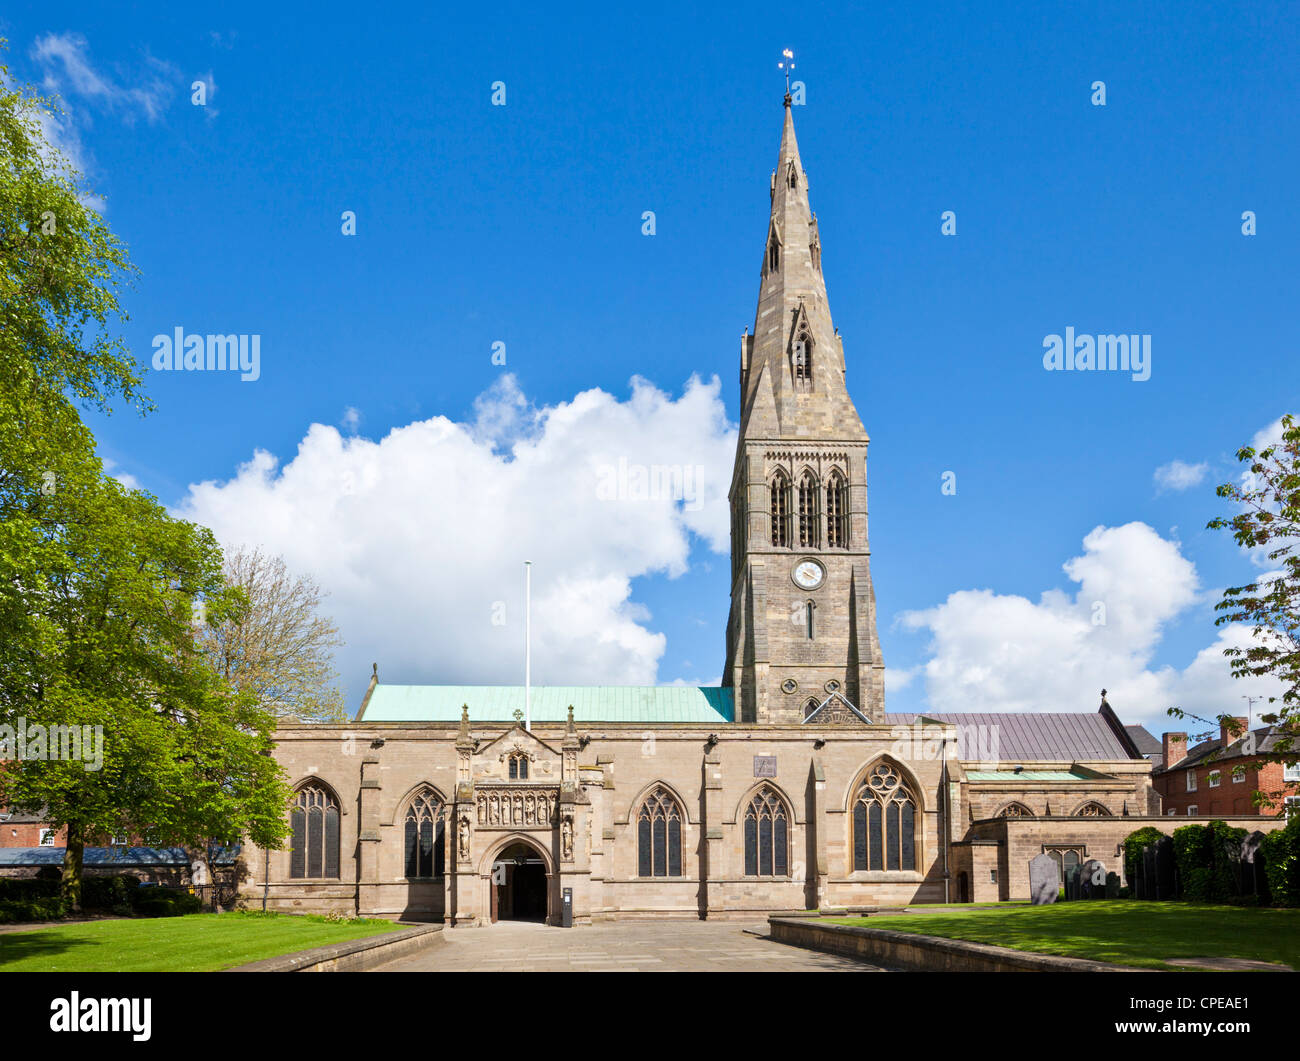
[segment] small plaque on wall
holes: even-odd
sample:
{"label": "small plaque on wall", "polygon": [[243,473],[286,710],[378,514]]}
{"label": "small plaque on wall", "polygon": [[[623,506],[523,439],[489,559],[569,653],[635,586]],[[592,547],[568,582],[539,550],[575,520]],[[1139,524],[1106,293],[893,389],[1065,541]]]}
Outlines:
{"label": "small plaque on wall", "polygon": [[753,776],[757,778],[775,778],[777,775],[777,758],[774,756],[755,756],[753,760]]}

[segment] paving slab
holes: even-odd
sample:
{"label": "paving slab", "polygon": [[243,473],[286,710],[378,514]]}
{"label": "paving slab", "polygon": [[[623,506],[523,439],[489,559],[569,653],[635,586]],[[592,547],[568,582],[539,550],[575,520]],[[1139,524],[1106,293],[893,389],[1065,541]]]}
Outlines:
{"label": "paving slab", "polygon": [[443,930],[444,945],[378,966],[373,971],[397,972],[554,971],[614,972],[619,971],[828,971],[885,971],[878,967],[844,956],[817,952],[778,943],[768,938],[766,923],[676,922],[617,922],[563,929],[534,923],[504,922],[476,928],[460,927]]}

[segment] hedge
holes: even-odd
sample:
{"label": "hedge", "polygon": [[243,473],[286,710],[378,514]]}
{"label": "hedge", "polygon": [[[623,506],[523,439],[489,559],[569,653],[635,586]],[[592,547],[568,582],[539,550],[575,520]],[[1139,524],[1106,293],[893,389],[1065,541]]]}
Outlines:
{"label": "hedge", "polygon": [[1292,816],[1287,825],[1266,835],[1260,847],[1266,860],[1265,867],[1273,905],[1282,906],[1300,906],[1300,814]]}

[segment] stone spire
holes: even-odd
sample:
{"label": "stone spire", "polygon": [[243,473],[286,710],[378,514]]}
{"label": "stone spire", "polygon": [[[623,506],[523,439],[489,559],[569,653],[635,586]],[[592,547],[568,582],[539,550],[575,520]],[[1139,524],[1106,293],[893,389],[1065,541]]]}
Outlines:
{"label": "stone spire", "polygon": [[846,390],[843,346],[832,322],[821,264],[821,244],[817,221],[810,208],[807,176],[801,161],[794,126],[791,100],[787,95],[778,164],[771,181],[771,211],[764,248],[759,297],[753,334],[743,339],[741,381],[742,405],[741,438],[792,439],[812,436],[823,440],[866,441],[866,432]]}
{"label": "stone spire", "polygon": [[831,692],[853,705],[859,718],[878,723],[884,720],[883,662],[879,644],[867,525],[867,433],[846,389],[843,345],[832,321],[823,275],[819,227],[809,205],[809,184],[796,139],[791,98],[787,94],[778,164],[771,178],[770,205],[754,329],[741,340],[741,427],[729,499],[732,507],[732,592],[723,683],[734,688],[737,721],[761,724],[803,724]]}

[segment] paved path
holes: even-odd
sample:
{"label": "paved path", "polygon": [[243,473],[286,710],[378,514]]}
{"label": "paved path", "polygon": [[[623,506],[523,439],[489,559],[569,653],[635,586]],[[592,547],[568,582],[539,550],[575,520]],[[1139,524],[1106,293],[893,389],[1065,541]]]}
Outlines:
{"label": "paved path", "polygon": [[417,954],[381,965],[373,971],[796,971],[884,971],[855,960],[778,943],[766,938],[767,923],[699,922],[620,922],[561,929],[534,923],[504,922],[479,928],[444,929],[444,941]]}

